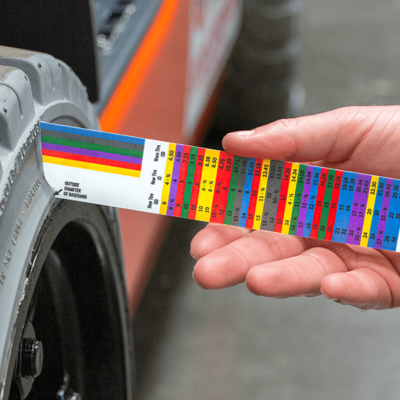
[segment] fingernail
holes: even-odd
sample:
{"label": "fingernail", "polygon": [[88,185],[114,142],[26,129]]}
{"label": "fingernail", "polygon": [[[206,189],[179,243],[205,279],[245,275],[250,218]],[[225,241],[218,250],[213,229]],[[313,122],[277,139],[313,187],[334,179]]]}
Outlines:
{"label": "fingernail", "polygon": [[255,131],[256,130],[247,130],[245,131],[239,131],[235,133],[239,136],[246,137],[248,137],[254,135]]}
{"label": "fingernail", "polygon": [[191,249],[190,250],[190,254],[193,259],[197,261],[198,259],[198,257],[193,253]]}
{"label": "fingernail", "polygon": [[195,273],[193,268],[192,276],[193,280],[198,284],[198,282],[195,276]]}
{"label": "fingernail", "polygon": [[322,292],[322,289],[321,292],[324,296],[326,298],[329,300],[339,303],[340,303],[340,299],[338,298],[331,297],[326,294]]}
{"label": "fingernail", "polygon": [[320,290],[323,296],[329,300],[335,301],[337,302],[340,300],[337,298],[332,297],[327,294],[321,289]]}
{"label": "fingernail", "polygon": [[327,299],[332,301],[339,302],[340,302],[340,299],[339,298],[335,298],[329,297],[325,295],[324,295]]}

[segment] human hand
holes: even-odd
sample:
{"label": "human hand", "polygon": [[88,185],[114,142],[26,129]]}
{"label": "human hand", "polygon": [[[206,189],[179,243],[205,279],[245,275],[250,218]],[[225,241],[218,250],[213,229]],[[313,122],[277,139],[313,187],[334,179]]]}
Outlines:
{"label": "human hand", "polygon": [[[392,252],[278,234],[267,231],[255,231],[224,225],[210,224],[195,236],[191,245],[191,254],[197,261],[193,274],[195,280],[202,287],[212,289],[227,287],[246,281],[248,289],[258,295],[277,298],[323,295],[338,302],[366,309],[384,309],[400,306],[400,254]],[[245,157],[301,162],[326,167],[400,179],[400,106],[379,107],[348,107],[317,115],[278,121],[248,132],[232,132],[223,139],[223,146],[227,152]]]}

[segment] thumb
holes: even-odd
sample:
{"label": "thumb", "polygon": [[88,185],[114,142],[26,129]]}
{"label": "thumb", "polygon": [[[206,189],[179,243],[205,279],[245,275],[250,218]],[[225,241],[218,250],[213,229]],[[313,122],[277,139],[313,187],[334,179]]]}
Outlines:
{"label": "thumb", "polygon": [[240,156],[267,159],[287,160],[299,162],[307,162],[323,160],[330,162],[338,162],[344,160],[353,152],[364,137],[369,135],[379,121],[385,124],[392,118],[394,113],[398,113],[399,107],[378,107],[346,107],[320,114],[291,119],[283,119],[255,129],[251,131],[234,132],[226,135],[223,141],[223,145],[226,151]]}

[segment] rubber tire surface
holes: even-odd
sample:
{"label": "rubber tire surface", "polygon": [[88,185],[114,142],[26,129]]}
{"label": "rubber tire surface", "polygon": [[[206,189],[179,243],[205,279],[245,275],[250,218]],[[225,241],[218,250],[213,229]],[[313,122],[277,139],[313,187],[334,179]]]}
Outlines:
{"label": "rubber tire surface", "polygon": [[[96,314],[96,307],[101,307],[107,296],[96,289],[96,282],[107,276],[107,284],[116,308],[110,311],[115,314],[116,332],[120,334],[118,349],[110,350],[123,355],[123,387],[119,388],[120,395],[105,391],[101,393],[94,377],[92,388],[86,388],[85,399],[122,398],[133,399],[134,365],[133,358],[133,336],[126,295],[117,216],[113,209],[98,206],[58,200],[54,195],[54,189],[48,185],[43,174],[40,137],[37,123],[39,120],[96,129],[98,125],[96,114],[88,100],[86,90],[73,72],[68,66],[48,55],[0,46],[0,364],[0,400],[8,399],[18,347],[32,297],[44,263],[53,244],[67,225],[84,229],[93,241],[103,270],[93,270],[92,290],[87,290],[87,297],[91,292],[92,298],[86,299],[85,288],[81,288],[82,302],[86,302],[85,311],[90,313],[88,321]],[[102,348],[93,345],[91,357],[101,363]],[[95,334],[112,332],[112,327],[100,327],[104,332],[93,332],[93,344],[97,343]],[[59,240],[58,245],[68,253],[68,244]],[[81,264],[77,259],[71,263],[71,270]],[[106,371],[98,377],[104,380],[107,375]],[[75,252],[83,249],[70,249],[71,255]],[[109,387],[115,389],[110,381]]]}
{"label": "rubber tire surface", "polygon": [[219,144],[226,133],[231,131],[252,129],[282,118],[293,117],[300,115],[305,93],[297,81],[297,72],[298,62],[301,52],[301,47],[297,33],[297,21],[301,6],[300,0],[246,0],[244,4],[243,23],[242,29],[234,49],[230,64],[227,70],[225,81],[218,104],[217,114],[211,132],[208,145],[219,148]]}

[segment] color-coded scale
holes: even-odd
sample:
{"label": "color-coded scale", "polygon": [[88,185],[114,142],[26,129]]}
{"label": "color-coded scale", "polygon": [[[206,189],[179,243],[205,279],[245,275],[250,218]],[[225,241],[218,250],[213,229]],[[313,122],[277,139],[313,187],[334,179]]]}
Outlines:
{"label": "color-coded scale", "polygon": [[386,250],[400,251],[399,235],[400,227],[400,180],[289,162],[239,157],[220,151],[81,129],[41,123],[44,170],[46,178],[60,197],[69,199],[137,210],[166,215],[249,228]]}

